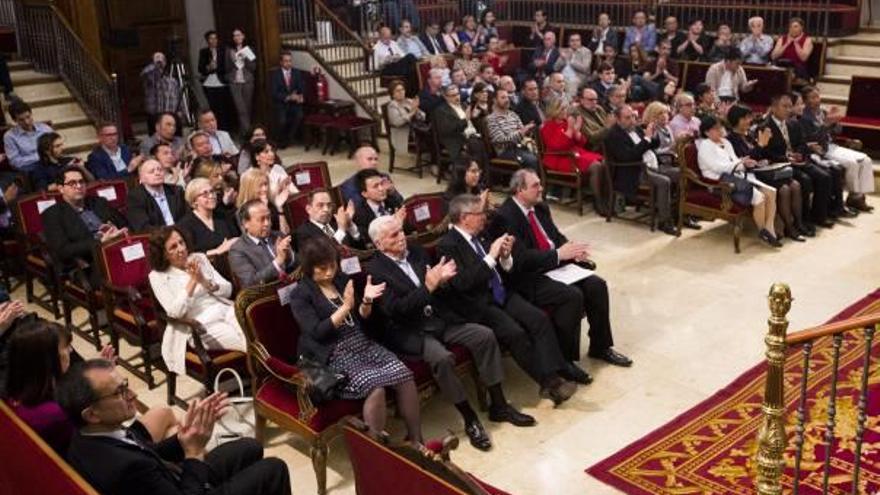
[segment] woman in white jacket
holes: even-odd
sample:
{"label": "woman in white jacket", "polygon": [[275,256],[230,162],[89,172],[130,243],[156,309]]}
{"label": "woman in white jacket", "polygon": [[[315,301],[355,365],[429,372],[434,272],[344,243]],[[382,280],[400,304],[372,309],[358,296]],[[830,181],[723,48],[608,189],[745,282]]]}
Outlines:
{"label": "woman in white jacket", "polygon": [[[203,253],[190,253],[183,232],[174,225],[156,230],[150,237],[150,261],[153,269],[148,276],[153,292],[164,310],[171,317],[197,320],[205,329],[206,335],[201,336],[203,345],[210,350],[235,350],[245,352],[247,348],[245,336],[236,319],[233,304],[229,297],[232,292],[232,285],[216,271]],[[163,335],[162,354],[169,371],[179,374],[185,374],[185,356],[188,342],[191,337],[189,328],[170,324]]]}
{"label": "woman in white jacket", "polygon": [[735,153],[731,144],[724,136],[724,130],[720,122],[715,117],[707,117],[701,122],[700,131],[705,138],[697,141],[698,162],[702,175],[708,179],[734,183],[734,190],[732,196],[733,201],[743,207],[751,206],[754,220],[759,230],[759,238],[770,246],[778,247],[782,245],[775,235],[774,221],[776,214],[776,189],[759,181],[749,170],[758,164],[754,159],[747,157],[740,159]]}

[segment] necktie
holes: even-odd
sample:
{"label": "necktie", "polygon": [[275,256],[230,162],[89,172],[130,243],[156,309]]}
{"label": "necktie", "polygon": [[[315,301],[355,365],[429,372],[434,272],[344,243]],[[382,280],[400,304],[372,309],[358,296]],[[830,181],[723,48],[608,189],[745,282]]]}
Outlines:
{"label": "necktie", "polygon": [[786,147],[787,151],[791,151],[791,145],[787,126],[786,122],[783,121],[779,127],[784,140],[786,144]]}
{"label": "necktie", "polygon": [[273,246],[269,243],[269,238],[264,238],[266,239],[261,240],[261,244],[267,249],[273,259],[275,258],[276,254]]}
{"label": "necktie", "polygon": [[529,210],[527,215],[532,232],[536,240],[537,248],[541,251],[546,251],[551,249],[551,245],[549,240],[539,224],[533,210]]}
{"label": "necktie", "polygon": [[[503,306],[506,300],[506,291],[500,276],[497,271],[498,270],[493,269],[493,275],[490,279],[489,284],[492,293],[493,299],[498,306]],[[479,241],[476,237],[472,237],[471,242],[474,247],[481,258],[485,258],[486,253]]]}
{"label": "necktie", "polygon": [[394,52],[392,47],[389,43],[389,45],[387,45],[388,50],[388,54],[389,56],[393,56],[394,54]]}
{"label": "necktie", "polygon": [[126,439],[137,446],[140,450],[154,458],[154,459],[167,468],[178,481],[181,479],[182,469],[176,464],[165,460],[150,446],[143,443],[141,439],[130,430],[127,428],[124,430]]}
{"label": "necktie", "polygon": [[430,40],[434,49],[434,53],[437,54],[443,53],[439,46],[437,41],[435,37],[430,37]]}
{"label": "necktie", "polygon": [[291,75],[289,71],[285,71],[283,72],[284,76],[284,82],[286,87],[289,88],[291,84]]}
{"label": "necktie", "polygon": [[379,216],[384,216],[389,214],[389,212],[385,206],[383,205],[385,204],[380,204],[377,211],[378,211]]}
{"label": "necktie", "polygon": [[334,237],[334,232],[332,228],[331,228],[329,224],[325,224],[323,228],[325,234],[330,237]]}

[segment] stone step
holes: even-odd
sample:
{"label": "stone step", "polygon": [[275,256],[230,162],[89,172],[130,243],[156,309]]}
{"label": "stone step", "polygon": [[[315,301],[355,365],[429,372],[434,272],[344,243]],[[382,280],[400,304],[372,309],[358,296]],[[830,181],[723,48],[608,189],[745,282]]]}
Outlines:
{"label": "stone step", "polygon": [[62,129],[76,127],[92,123],[80,107],[76,101],[72,102],[43,106],[34,108],[34,119],[38,121],[51,121],[54,129]]}
{"label": "stone step", "polygon": [[823,78],[818,81],[818,87],[822,96],[838,96],[849,97],[850,81],[846,80],[842,81],[838,80],[826,80]]}
{"label": "stone step", "polygon": [[856,75],[875,76],[880,77],[880,59],[874,58],[847,56],[829,57],[826,61],[826,66],[825,70],[826,74],[832,75],[849,76]]}
{"label": "stone step", "polygon": [[37,72],[31,69],[24,69],[9,73],[13,83],[16,88],[23,86],[60,81],[60,78],[56,75]]}
{"label": "stone step", "polygon": [[95,145],[97,141],[95,128],[90,124],[59,130],[59,133],[65,138],[65,154],[78,154],[90,151]]}
{"label": "stone step", "polygon": [[876,40],[854,40],[847,38],[829,46],[827,57],[856,57],[874,59],[880,60],[880,39]]}
{"label": "stone step", "polygon": [[63,82],[57,81],[48,83],[27,85],[15,88],[15,94],[30,105],[33,108],[75,101]]}
{"label": "stone step", "polygon": [[823,105],[833,105],[840,106],[844,108],[847,106],[848,100],[848,95],[844,96],[826,94],[821,96],[821,100],[820,100]]}
{"label": "stone step", "polygon": [[27,70],[33,70],[33,65],[29,62],[21,60],[11,60],[7,62],[10,73],[18,71]]}

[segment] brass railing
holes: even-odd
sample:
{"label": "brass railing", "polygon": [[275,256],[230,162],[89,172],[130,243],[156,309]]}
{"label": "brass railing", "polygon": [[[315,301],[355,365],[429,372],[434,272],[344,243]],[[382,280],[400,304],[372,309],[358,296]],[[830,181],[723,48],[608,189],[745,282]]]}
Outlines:
{"label": "brass railing", "polygon": [[779,495],[783,492],[782,477],[785,468],[784,453],[789,443],[785,428],[785,410],[784,367],[788,348],[800,346],[802,354],[802,371],[793,442],[795,449],[792,478],[794,495],[798,495],[805,438],[809,373],[814,342],[821,338],[831,337],[831,355],[830,386],[824,429],[824,458],[822,466],[822,492],[828,494],[835,439],[835,428],[838,422],[836,407],[841,348],[845,332],[862,329],[864,356],[861,371],[855,421],[854,456],[851,490],[852,495],[860,493],[861,458],[867,417],[868,389],[871,366],[871,352],[875,334],[880,323],[880,315],[867,315],[787,334],[788,321],[786,316],[791,306],[792,296],[786,284],[774,284],[769,295],[770,317],[768,321],[769,331],[765,338],[768,368],[762,412],[763,420],[757,437],[758,449],[756,459],[757,471],[756,488],[759,495]]}
{"label": "brass railing", "polygon": [[61,13],[50,0],[17,0],[15,4],[15,17],[20,56],[33,64],[36,70],[57,75],[65,82],[72,95],[76,98],[89,118],[96,123],[100,121],[113,122],[119,125],[121,115],[119,101],[118,82],[115,74],[108,74],[103,66],[85,46]]}

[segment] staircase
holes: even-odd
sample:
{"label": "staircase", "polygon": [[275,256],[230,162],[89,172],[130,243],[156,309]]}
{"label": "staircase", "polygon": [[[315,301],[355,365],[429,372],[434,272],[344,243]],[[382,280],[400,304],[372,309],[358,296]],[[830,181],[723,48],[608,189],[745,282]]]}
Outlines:
{"label": "staircase", "polygon": [[90,151],[96,141],[96,134],[94,126],[59,76],[35,71],[32,64],[25,61],[13,60],[8,63],[15,94],[32,107],[34,119],[39,122],[51,121],[53,129],[64,137],[65,143],[65,154],[74,155],[83,155]]}
{"label": "staircase", "polygon": [[823,102],[843,106],[847,104],[852,75],[860,75],[880,77],[880,28],[862,28],[856,35],[829,40],[828,49],[826,55],[825,74],[820,77],[818,83]]}

